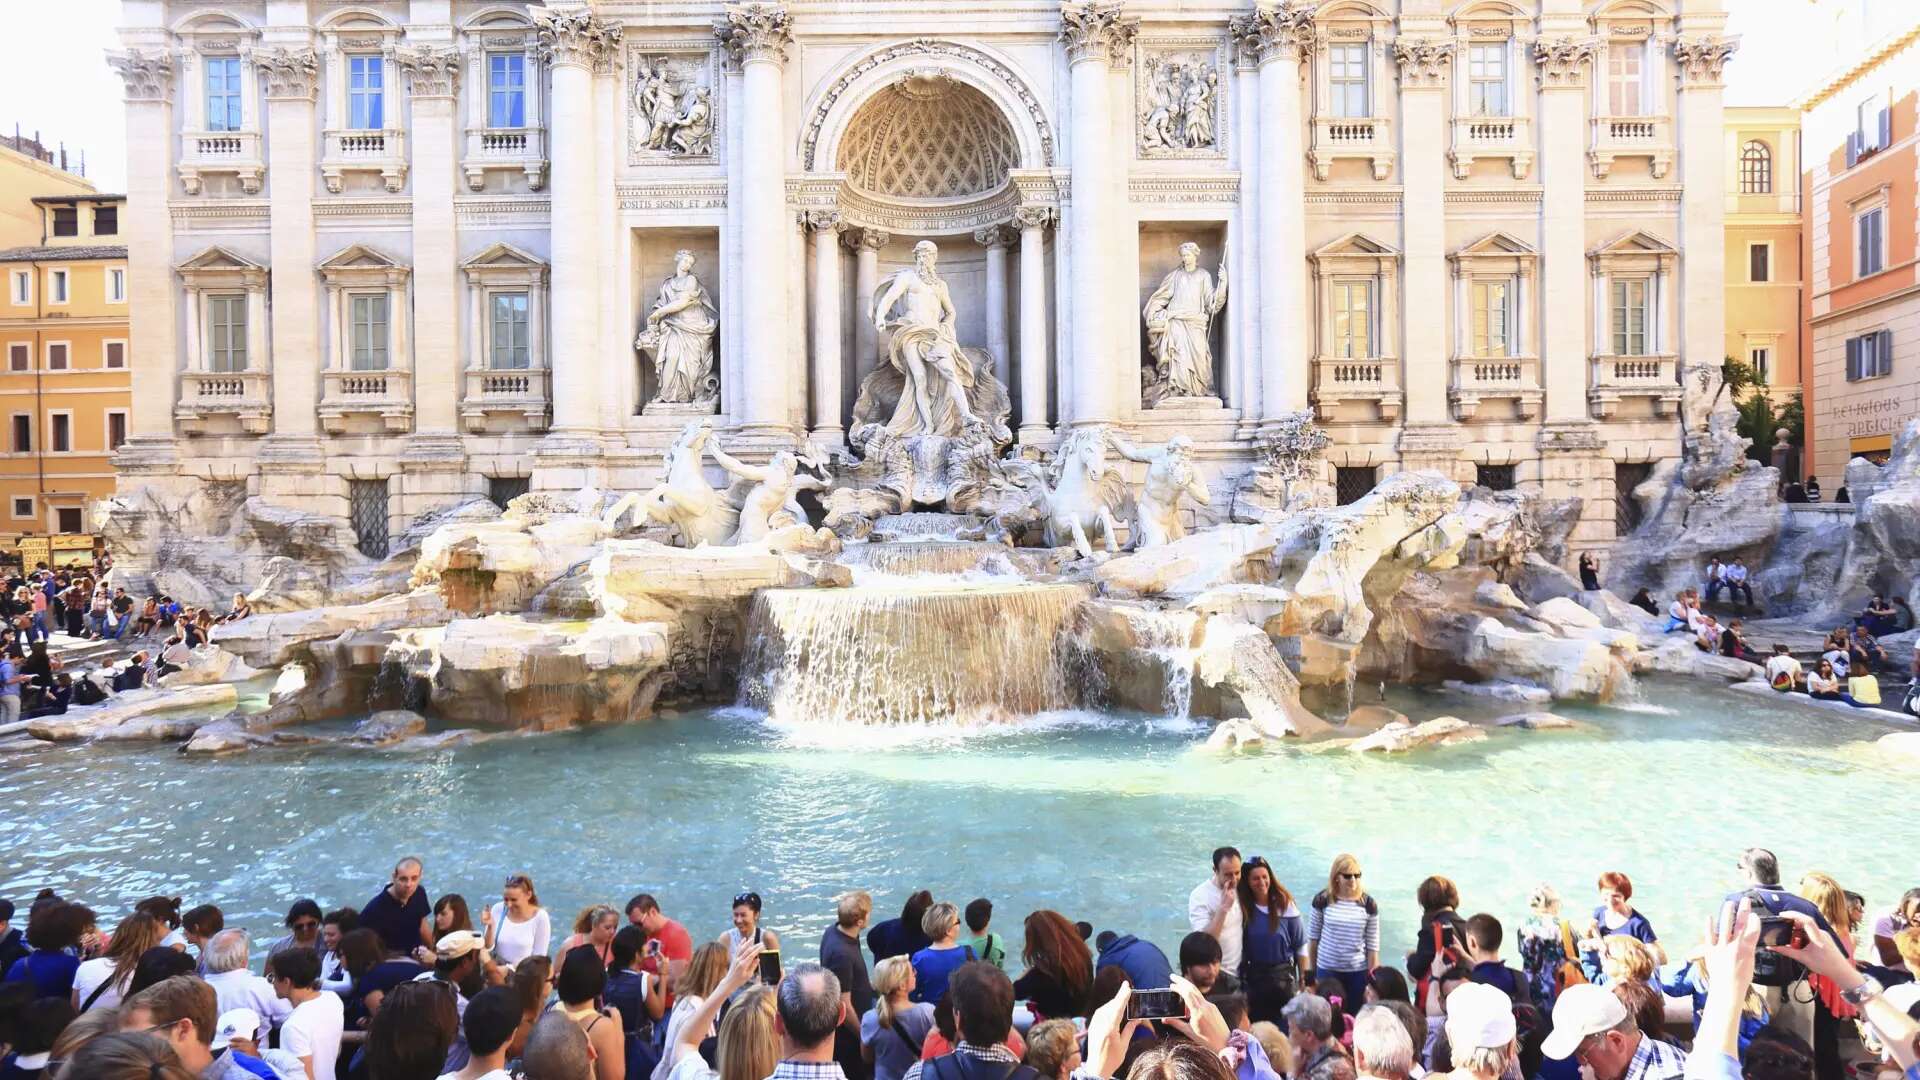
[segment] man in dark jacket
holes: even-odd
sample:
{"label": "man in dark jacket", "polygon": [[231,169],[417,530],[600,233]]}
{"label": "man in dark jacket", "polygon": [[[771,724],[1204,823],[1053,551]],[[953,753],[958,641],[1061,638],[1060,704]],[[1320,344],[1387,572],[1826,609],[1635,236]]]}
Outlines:
{"label": "man in dark jacket", "polygon": [[1107,930],[1101,932],[1095,940],[1098,951],[1095,967],[1118,966],[1125,971],[1130,985],[1137,989],[1156,989],[1169,987],[1173,968],[1166,954],[1158,947],[1133,935]]}

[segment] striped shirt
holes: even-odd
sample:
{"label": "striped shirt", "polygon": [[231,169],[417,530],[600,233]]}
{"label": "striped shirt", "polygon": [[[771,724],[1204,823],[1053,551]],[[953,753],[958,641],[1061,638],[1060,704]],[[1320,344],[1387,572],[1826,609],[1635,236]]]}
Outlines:
{"label": "striped shirt", "polygon": [[1315,963],[1319,969],[1334,971],[1367,971],[1369,954],[1377,954],[1379,947],[1379,922],[1377,914],[1370,914],[1362,903],[1349,899],[1333,900],[1324,907],[1317,905],[1311,908],[1307,927],[1309,940],[1316,944]]}

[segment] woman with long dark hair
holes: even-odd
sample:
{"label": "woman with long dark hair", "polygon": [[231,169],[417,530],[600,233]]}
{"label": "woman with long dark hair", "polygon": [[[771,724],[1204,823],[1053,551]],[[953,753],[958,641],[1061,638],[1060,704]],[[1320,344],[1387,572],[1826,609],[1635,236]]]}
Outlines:
{"label": "woman with long dark hair", "polygon": [[1281,1023],[1281,1010],[1297,990],[1300,971],[1304,969],[1307,950],[1306,926],[1290,892],[1278,881],[1268,860],[1256,855],[1245,862],[1236,892],[1242,912],[1242,968],[1236,974],[1248,999],[1249,1020]]}
{"label": "woman with long dark hair", "polygon": [[447,1053],[456,1036],[458,1017],[451,985],[432,980],[402,983],[389,991],[369,1024],[365,1050],[366,1073],[373,1080],[433,1080],[443,1074]]}
{"label": "woman with long dark hair", "polygon": [[867,942],[875,963],[892,956],[901,955],[908,956],[931,945],[922,927],[924,915],[934,902],[932,894],[926,890],[919,890],[908,896],[899,918],[883,920],[868,931]]}
{"label": "woman with long dark hair", "polygon": [[71,997],[76,1010],[83,1013],[94,1008],[111,1008],[117,1006],[127,991],[141,959],[148,950],[159,946],[167,931],[165,925],[150,915],[137,912],[122,920],[115,929],[107,948],[100,957],[82,962],[76,970]]}
{"label": "woman with long dark hair", "polygon": [[1043,909],[1031,913],[1025,921],[1025,943],[1022,958],[1027,970],[1013,986],[1015,1000],[1025,1000],[1037,1019],[1067,1019],[1083,1014],[1093,981],[1092,959],[1084,941],[1073,924],[1058,912]]}

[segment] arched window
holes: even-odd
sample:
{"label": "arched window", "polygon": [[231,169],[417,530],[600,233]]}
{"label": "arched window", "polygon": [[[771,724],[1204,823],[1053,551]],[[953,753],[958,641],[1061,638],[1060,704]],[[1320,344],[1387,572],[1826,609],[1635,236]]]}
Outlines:
{"label": "arched window", "polygon": [[1742,194],[1767,194],[1772,192],[1771,152],[1767,144],[1759,140],[1750,140],[1743,145],[1741,153],[1741,169],[1740,190]]}

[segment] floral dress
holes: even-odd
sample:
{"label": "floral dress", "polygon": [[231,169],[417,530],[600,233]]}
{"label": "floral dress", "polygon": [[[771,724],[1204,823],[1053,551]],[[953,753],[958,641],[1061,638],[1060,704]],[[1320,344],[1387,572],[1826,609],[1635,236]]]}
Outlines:
{"label": "floral dress", "polygon": [[1563,921],[1555,917],[1532,914],[1519,927],[1519,946],[1523,969],[1535,1002],[1542,1011],[1549,1011],[1557,992],[1555,975],[1562,965],[1573,959],[1568,953],[1566,943],[1570,936]]}

